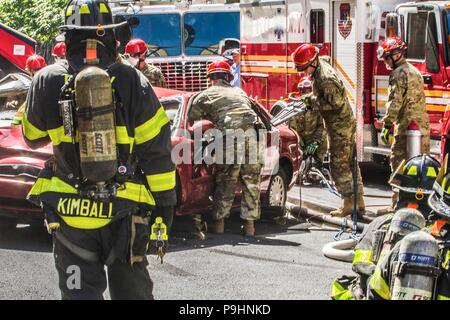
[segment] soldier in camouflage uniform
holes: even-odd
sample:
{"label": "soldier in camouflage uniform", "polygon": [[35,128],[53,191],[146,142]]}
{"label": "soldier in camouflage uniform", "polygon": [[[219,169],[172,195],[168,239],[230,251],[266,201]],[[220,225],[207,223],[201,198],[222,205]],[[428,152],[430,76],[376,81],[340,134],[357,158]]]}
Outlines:
{"label": "soldier in camouflage uniform", "polygon": [[295,64],[297,70],[311,76],[313,80],[313,94],[311,95],[309,103],[313,108],[318,109],[324,120],[328,136],[330,147],[330,163],[331,173],[336,186],[343,199],[342,206],[338,209],[329,213],[334,216],[347,216],[353,212],[354,197],[353,178],[353,172],[357,171],[357,182],[358,186],[357,195],[357,207],[359,211],[365,211],[365,206],[363,195],[363,186],[359,166],[354,169],[354,164],[356,137],[356,120],[350,105],[342,82],[329,62],[330,57],[318,57],[319,49],[311,44],[303,44],[296,49],[292,55],[292,59]]}
{"label": "soldier in camouflage uniform", "polygon": [[[328,147],[327,136],[322,117],[319,111],[311,109],[292,118],[289,122],[289,126],[297,132],[300,139],[300,143],[303,153],[314,155],[316,159],[321,163],[323,163]],[[299,82],[298,89],[300,94],[304,95],[311,92],[312,88],[312,83],[308,78],[304,77]]]}
{"label": "soldier in camouflage uniform", "polygon": [[126,61],[139,70],[145,75],[153,87],[154,86],[166,88],[166,80],[163,74],[160,69],[146,62],[145,60],[148,53],[148,48],[146,44],[143,40],[139,39],[133,39],[126,45],[125,52],[127,57]]}
{"label": "soldier in camouflage uniform", "polygon": [[[386,114],[383,119],[384,125],[381,134],[381,139],[387,144],[389,144],[389,133],[392,127],[395,126],[393,143],[391,147],[390,165],[392,172],[395,172],[402,161],[406,161],[407,151],[407,141],[406,132],[409,125],[413,122],[417,124],[422,134],[421,154],[428,154],[430,151],[430,130],[429,119],[426,109],[423,78],[419,71],[412,65],[406,61],[405,55],[407,48],[405,43],[400,38],[390,38],[382,42],[378,50],[378,58],[385,61],[386,66],[389,70],[393,70],[389,78],[388,101],[386,104]],[[398,197],[397,191],[393,193],[392,206],[377,212],[383,214],[392,212],[395,207]]]}
{"label": "soldier in camouflage uniform", "polygon": [[[246,236],[254,236],[254,220],[258,220],[260,216],[260,176],[262,167],[257,148],[258,144],[257,133],[254,127],[258,117],[251,107],[251,103],[247,95],[240,88],[231,86],[229,81],[233,78],[227,61],[216,61],[209,66],[207,74],[213,86],[195,96],[189,115],[190,122],[201,119],[210,120],[225,137],[224,145],[224,155],[223,159],[216,158],[216,185],[214,193],[214,203],[213,214],[214,224],[212,231],[219,234],[224,233],[224,218],[228,218],[235,196],[235,190],[239,180],[242,186],[242,194],[241,217],[244,221],[244,232]],[[240,129],[245,133],[245,143],[238,146],[237,139],[230,143],[230,133]],[[245,153],[245,159],[238,160],[237,155]],[[231,152],[231,164],[227,161]]]}

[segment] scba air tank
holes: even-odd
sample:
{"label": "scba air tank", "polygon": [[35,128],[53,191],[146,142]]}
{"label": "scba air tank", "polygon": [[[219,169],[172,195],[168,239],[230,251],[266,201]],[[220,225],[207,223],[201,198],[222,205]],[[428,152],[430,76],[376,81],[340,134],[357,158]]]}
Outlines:
{"label": "scba air tank", "polygon": [[96,183],[106,181],[114,177],[117,171],[117,160],[115,126],[115,113],[112,87],[110,78],[107,72],[95,66],[91,66],[82,70],[75,78],[75,94],[77,127],[79,134],[80,165],[82,174],[88,181]]}

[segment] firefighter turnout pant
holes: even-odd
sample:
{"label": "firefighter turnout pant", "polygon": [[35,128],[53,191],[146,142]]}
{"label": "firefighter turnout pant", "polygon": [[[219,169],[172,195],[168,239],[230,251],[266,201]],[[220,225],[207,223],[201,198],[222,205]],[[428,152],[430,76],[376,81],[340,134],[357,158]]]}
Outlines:
{"label": "firefighter turnout pant", "polygon": [[[135,239],[147,239],[143,246],[148,247],[148,234],[138,235],[140,229],[130,225],[131,219],[126,217],[117,221],[112,222],[106,226],[98,229],[80,229],[71,227],[61,221],[60,229],[53,233],[54,251],[54,257],[59,279],[59,286],[63,300],[101,300],[108,284],[111,299],[118,299],[149,300],[153,299],[153,284],[147,269],[148,262],[145,256],[131,265],[128,260],[130,242],[129,238],[130,230],[136,230]],[[105,264],[107,268],[107,276],[105,270]],[[146,229],[149,229],[147,224]]]}

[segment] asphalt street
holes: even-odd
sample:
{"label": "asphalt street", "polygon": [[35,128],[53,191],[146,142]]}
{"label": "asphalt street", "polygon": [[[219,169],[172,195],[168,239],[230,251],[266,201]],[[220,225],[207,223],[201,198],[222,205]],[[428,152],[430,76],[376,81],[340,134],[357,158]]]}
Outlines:
{"label": "asphalt street", "polygon": [[[326,258],[322,255],[321,248],[327,243],[332,241],[337,229],[291,220],[282,226],[268,216],[256,223],[256,237],[252,239],[244,238],[240,231],[240,221],[238,212],[234,212],[226,225],[226,235],[208,235],[206,240],[197,240],[191,235],[192,223],[190,218],[176,219],[171,245],[162,265],[154,256],[149,256],[149,270],[154,283],[154,295],[156,299],[210,299],[231,300],[248,299],[252,300],[265,299],[329,299],[331,280],[343,274],[351,274],[351,265]],[[57,285],[57,277],[53,261],[51,240],[42,226],[19,225],[15,230],[0,235],[0,299],[60,299]],[[387,174],[382,174],[383,170],[376,167],[363,168],[365,181],[372,195],[381,192],[385,200],[388,189],[385,184]],[[306,197],[309,193],[322,202],[327,192],[325,188],[312,187],[302,189]],[[294,189],[290,194],[298,192]],[[343,240],[349,236],[344,234]],[[105,298],[109,297],[106,291]]]}

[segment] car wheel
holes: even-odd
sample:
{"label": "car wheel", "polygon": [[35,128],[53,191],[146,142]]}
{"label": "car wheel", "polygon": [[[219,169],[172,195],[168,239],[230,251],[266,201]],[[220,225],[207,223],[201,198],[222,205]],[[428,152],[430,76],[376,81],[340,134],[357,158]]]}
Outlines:
{"label": "car wheel", "polygon": [[1,232],[5,232],[13,230],[16,226],[17,224],[17,220],[13,218],[5,217],[0,217],[0,230]]}
{"label": "car wheel", "polygon": [[281,166],[279,170],[275,175],[272,176],[267,190],[266,197],[263,207],[266,215],[268,214],[272,216],[279,216],[284,214],[287,197],[288,186],[287,175],[284,169]]}

